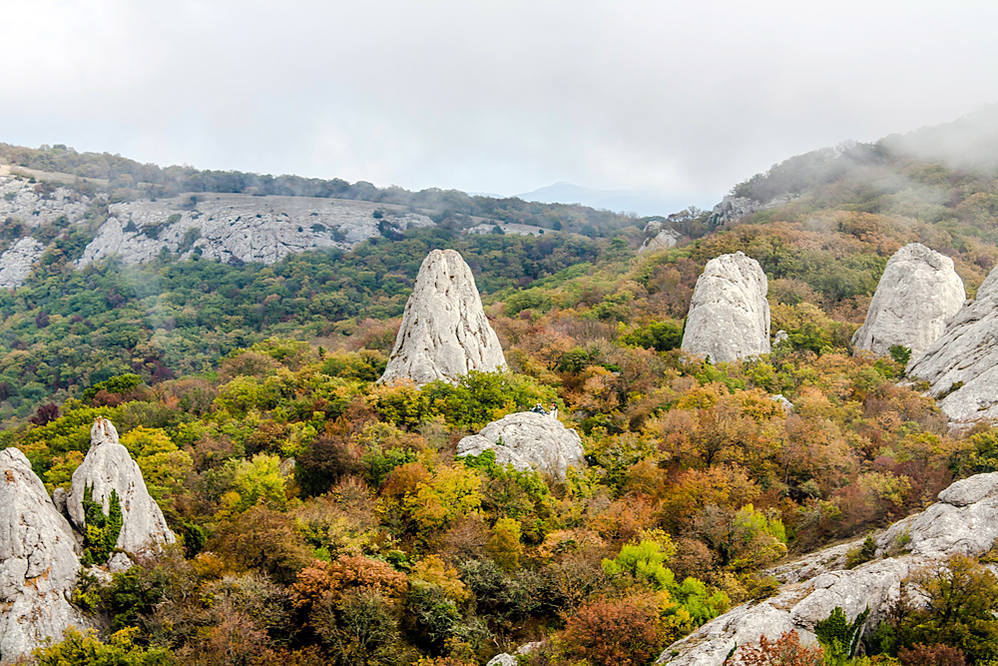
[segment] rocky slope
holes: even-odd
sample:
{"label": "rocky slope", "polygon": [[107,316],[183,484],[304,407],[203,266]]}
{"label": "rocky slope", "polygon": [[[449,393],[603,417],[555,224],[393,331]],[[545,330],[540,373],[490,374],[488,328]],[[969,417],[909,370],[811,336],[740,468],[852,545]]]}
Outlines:
{"label": "rocky slope", "polygon": [[472,370],[493,371],[507,367],[499,341],[484,312],[472,272],[459,253],[453,250],[432,250],[422,263],[413,290],[406,304],[400,329],[386,368],[380,381],[388,383],[400,380],[410,380],[420,385],[437,380],[453,381]]}
{"label": "rocky slope", "polygon": [[457,456],[479,455],[487,450],[494,450],[498,464],[511,464],[518,470],[535,469],[557,480],[564,481],[569,467],[584,468],[586,463],[580,437],[574,430],[565,428],[555,415],[530,412],[521,412],[507,415],[498,421],[490,423],[477,434],[465,437],[457,445]]}
{"label": "rocky slope", "polygon": [[24,454],[14,447],[0,452],[0,663],[7,663],[27,654],[47,637],[59,639],[68,626],[82,624],[81,618],[69,601],[80,565],[75,551],[76,541],[68,522],[56,509]]}
{"label": "rocky slope", "polygon": [[982,419],[998,419],[998,268],[995,268],[981,285],[974,301],[966,303],[949,322],[943,334],[930,345],[923,355],[912,360],[908,368],[908,375],[929,382],[931,395],[937,398],[944,413],[955,423],[967,423]]}
{"label": "rocky slope", "polygon": [[167,525],[162,512],[147,490],[140,470],[124,446],[119,443],[117,431],[108,419],[98,418],[91,428],[91,446],[84,460],[72,475],[71,489],[67,498],[67,510],[74,525],[81,531],[85,530],[84,511],[82,502],[86,488],[91,488],[93,501],[103,503],[105,515],[108,513],[112,490],[116,492],[121,504],[122,524],[116,545],[118,549],[135,554],[144,553],[155,549],[162,544],[175,542],[175,537]]}
{"label": "rocky slope", "polygon": [[939,562],[955,554],[978,556],[990,551],[998,535],[998,472],[978,475],[956,482],[939,494],[938,501],[926,510],[896,523],[874,537],[877,546],[876,559],[852,569],[844,569],[847,551],[860,545],[859,541],[826,549],[772,571],[784,584],[774,596],[758,603],[742,605],[712,620],[687,637],[668,647],[655,663],[679,666],[719,666],[735,646],[755,642],[763,635],[773,639],[788,631],[797,631],[804,641],[816,641],[813,631],[815,623],[826,618],[837,605],[852,619],[869,607],[871,611],[865,628],[872,629],[882,620],[889,604],[901,596],[906,576],[919,569]]}
{"label": "rocky slope", "polygon": [[138,201],[113,204],[108,208],[108,217],[84,252],[78,263],[81,267],[116,254],[126,265],[150,261],[164,251],[186,258],[194,254],[221,262],[235,261],[273,263],[290,254],[311,250],[336,247],[347,249],[366,239],[379,235],[379,224],[398,231],[414,227],[432,226],[433,222],[426,216],[407,212],[400,207],[365,202],[306,197],[272,196],[259,197],[241,194],[199,194],[149,201]]}
{"label": "rocky slope", "polygon": [[919,243],[912,243],[901,248],[889,259],[869,307],[865,322],[853,337],[852,344],[856,350],[866,350],[878,355],[887,355],[893,345],[899,345],[910,348],[912,358],[917,358],[944,332],[947,321],[960,309],[966,297],[963,282],[955,270],[951,259]]}
{"label": "rocky slope", "polygon": [[768,281],[758,262],[741,252],[716,257],[707,263],[695,286],[682,340],[682,349],[692,354],[709,357],[713,362],[727,362],[770,352],[770,313],[767,299]]}
{"label": "rocky slope", "polygon": [[202,193],[102,205],[106,191],[90,197],[68,188],[0,172],[0,238],[8,239],[6,245],[0,240],[0,289],[20,286],[47,246],[37,238],[53,236],[72,226],[97,225],[89,231],[94,236],[76,262],[80,268],[116,255],[126,265],[151,261],[163,254],[185,258],[195,255],[221,262],[254,262],[273,263],[292,253],[329,248],[349,249],[368,238],[434,224],[431,218],[402,206],[355,200],[288,196],[256,196],[248,194]]}

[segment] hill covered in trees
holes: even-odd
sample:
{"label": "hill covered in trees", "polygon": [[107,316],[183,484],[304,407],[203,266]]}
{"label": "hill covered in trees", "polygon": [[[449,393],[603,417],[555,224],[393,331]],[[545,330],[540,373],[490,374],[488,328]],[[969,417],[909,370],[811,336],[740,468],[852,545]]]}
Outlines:
{"label": "hill covered in trees", "polygon": [[[953,432],[933,400],[905,378],[900,360],[851,354],[850,346],[889,255],[914,240],[952,257],[971,295],[998,260],[993,202],[998,200],[998,175],[985,164],[959,165],[938,154],[890,151],[891,141],[795,158],[735,188],[733,194],[757,203],[756,211],[712,225],[696,210],[682,218],[704,235],[673,249],[636,255],[636,235],[592,239],[562,234],[468,236],[441,229],[415,230],[398,240],[373,239],[348,252],[302,254],[266,267],[171,261],[126,269],[109,262],[78,271],[56,260],[1,301],[6,424],[0,443],[21,448],[50,490],[66,486],[88,445],[90,425],[98,414],[114,421],[182,545],[103,582],[81,578],[76,600],[109,620],[115,639],[77,636],[47,652],[51,663],[96,649],[148,663],[357,663],[450,666],[482,663],[496,653],[536,639],[546,643],[524,659],[533,664],[646,664],[669,644],[736,604],[770,595],[777,585],[766,569],[785,557],[866,533],[924,507],[955,478],[998,469],[998,431],[988,424]],[[511,368],[508,373],[471,374],[458,384],[378,385],[418,262],[433,247],[458,248],[471,266]],[[736,250],[758,260],[768,277],[773,330],[786,330],[787,340],[762,358],[717,365],[687,356],[678,349],[693,286],[708,259]],[[954,576],[966,581],[982,616],[893,617],[865,648],[881,663],[917,663],[932,651],[983,663],[998,651],[993,578],[975,559],[942,564],[934,591]],[[488,456],[455,460],[456,442],[493,420],[539,403],[557,405],[560,419],[581,434],[587,465],[562,483],[495,464]],[[858,548],[853,565],[872,556]]]}

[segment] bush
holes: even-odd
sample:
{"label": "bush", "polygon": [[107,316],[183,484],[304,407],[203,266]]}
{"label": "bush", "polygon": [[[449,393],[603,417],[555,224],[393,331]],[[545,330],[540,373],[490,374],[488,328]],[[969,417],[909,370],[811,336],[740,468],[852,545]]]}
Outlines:
{"label": "bush", "polygon": [[135,644],[135,637],[139,629],[123,629],[111,635],[108,643],[101,642],[93,630],[83,634],[74,628],[68,628],[65,633],[61,642],[48,646],[36,649],[33,654],[37,664],[41,666],[164,666],[177,663],[171,652],[165,648],[157,647],[144,648]]}
{"label": "bush", "polygon": [[646,597],[596,601],[585,604],[568,620],[562,637],[569,656],[585,660],[593,666],[643,666],[656,656],[664,645],[658,626],[658,612],[653,599]]}
{"label": "bush", "polygon": [[759,644],[743,646],[738,652],[733,662],[739,666],[823,666],[824,662],[823,652],[820,647],[808,647],[801,644],[800,639],[796,631],[788,631],[779,637],[776,641],[772,641],[765,636],[761,637]]}

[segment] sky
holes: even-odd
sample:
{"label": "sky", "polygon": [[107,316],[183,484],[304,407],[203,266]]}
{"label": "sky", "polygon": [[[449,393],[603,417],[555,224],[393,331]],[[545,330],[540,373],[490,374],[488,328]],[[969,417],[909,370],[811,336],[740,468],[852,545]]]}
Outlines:
{"label": "sky", "polygon": [[954,119],[998,99],[998,3],[906,0],[811,2],[472,0],[275,2],[168,0],[7,0],[0,28],[0,142],[32,146],[61,143],[83,150],[113,152],[145,162],[354,180],[411,188],[440,187],[506,195],[562,181],[605,190],[635,190],[708,208],[738,182],[791,155],[849,140],[868,140]]}

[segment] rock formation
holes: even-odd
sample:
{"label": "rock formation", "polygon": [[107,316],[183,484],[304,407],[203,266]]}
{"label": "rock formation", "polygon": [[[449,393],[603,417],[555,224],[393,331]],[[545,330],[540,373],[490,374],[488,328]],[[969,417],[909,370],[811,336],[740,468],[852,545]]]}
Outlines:
{"label": "rock formation", "polygon": [[733,647],[755,642],[763,635],[773,639],[790,630],[797,631],[804,642],[815,642],[813,629],[816,622],[825,619],[837,605],[852,619],[868,607],[871,611],[866,626],[870,630],[882,620],[889,604],[902,593],[904,578],[917,570],[957,554],[979,556],[989,551],[998,537],[998,472],[978,475],[956,482],[939,494],[938,501],[923,512],[900,521],[873,537],[877,546],[876,559],[852,569],[845,569],[847,552],[861,545],[862,540],[832,547],[770,571],[784,584],[776,595],[758,603],[739,606],[707,623],[692,634],[668,647],[655,663],[677,666],[713,666],[722,664]]}
{"label": "rock formation", "polygon": [[695,286],[682,340],[682,349],[690,353],[709,357],[712,362],[727,362],[770,352],[770,313],[767,299],[768,281],[757,261],[738,252],[717,257],[707,263]]}
{"label": "rock formation", "polygon": [[44,246],[34,238],[28,236],[20,239],[0,255],[0,288],[10,288],[18,286],[28,277],[35,263],[43,252]]}
{"label": "rock formation", "polygon": [[677,244],[681,237],[679,233],[660,220],[651,220],[644,228],[645,238],[637,253],[641,253],[672,248]]}
{"label": "rock formation", "polygon": [[472,370],[493,371],[507,367],[498,338],[486,318],[472,272],[459,253],[453,250],[432,250],[424,260],[417,275],[414,289],[406,304],[400,329],[381,382],[410,380],[420,385],[437,380],[453,381]]}
{"label": "rock formation", "polygon": [[566,480],[568,467],[585,468],[584,453],[579,435],[574,430],[565,428],[554,415],[532,412],[521,412],[508,415],[497,421],[490,423],[477,434],[465,437],[457,445],[457,456],[478,455],[489,449],[496,452],[496,462],[500,464],[510,464],[519,470],[534,469],[561,481]]}
{"label": "rock formation", "polygon": [[949,322],[944,333],[931,344],[924,354],[912,360],[908,367],[908,375],[929,382],[931,395],[940,400],[939,405],[953,423],[968,423],[982,419],[998,420],[998,268],[995,268],[981,285],[973,302],[966,303]]}
{"label": "rock formation", "polygon": [[7,663],[28,654],[47,637],[60,640],[66,628],[72,625],[82,626],[82,620],[69,601],[80,565],[75,551],[76,541],[69,524],[51,502],[40,479],[34,474],[27,458],[18,449],[8,448],[0,453],[0,663]]}
{"label": "rock formation", "polygon": [[878,355],[888,355],[892,346],[899,345],[910,348],[912,358],[917,358],[944,332],[947,322],[961,307],[966,297],[963,282],[955,271],[953,260],[918,243],[912,243],[901,248],[889,259],[872,300],[863,326],[857,331],[852,340],[855,349],[870,351]]}
{"label": "rock formation", "polygon": [[148,492],[138,466],[118,439],[118,433],[108,419],[98,418],[91,429],[91,446],[84,460],[72,475],[71,488],[66,501],[70,519],[81,532],[85,530],[83,500],[86,488],[91,488],[92,500],[102,503],[105,515],[109,514],[112,489],[116,493],[121,504],[122,524],[116,544],[117,549],[136,554],[152,551],[165,543],[174,543],[175,537],[168,527],[160,509]]}

